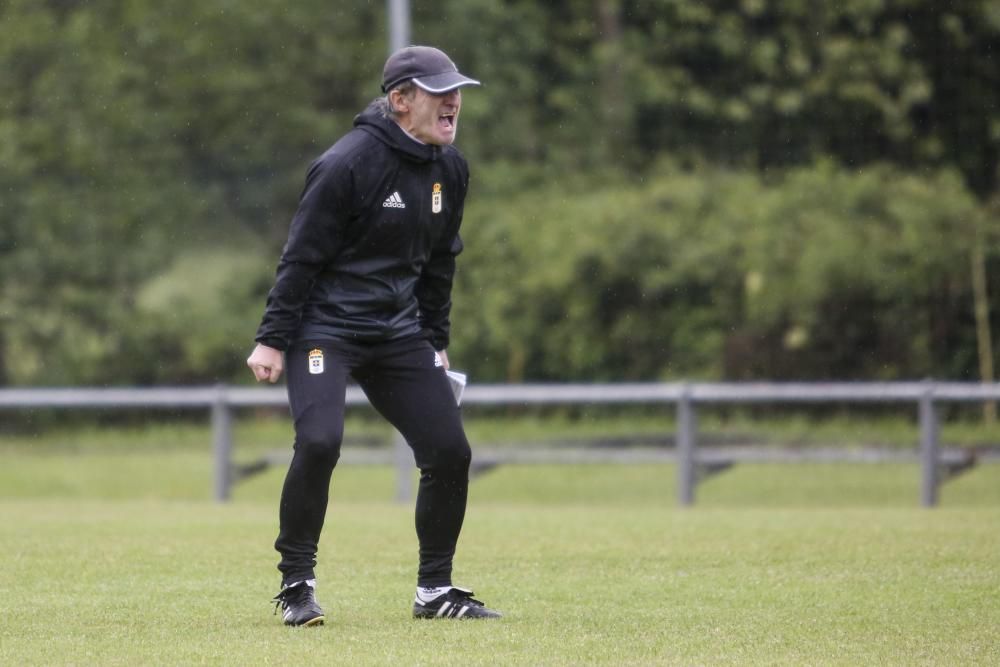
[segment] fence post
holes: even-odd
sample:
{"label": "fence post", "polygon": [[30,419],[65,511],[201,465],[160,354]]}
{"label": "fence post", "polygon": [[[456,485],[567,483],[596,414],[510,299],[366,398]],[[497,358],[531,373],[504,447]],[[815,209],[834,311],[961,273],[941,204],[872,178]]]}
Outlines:
{"label": "fence post", "polygon": [[410,501],[413,496],[412,480],[413,470],[413,455],[404,437],[397,431],[393,442],[393,455],[396,466],[397,476],[396,502],[403,503]]}
{"label": "fence post", "polygon": [[211,414],[213,437],[213,448],[215,465],[214,476],[214,499],[218,502],[227,502],[230,497],[231,478],[232,416],[226,397],[225,388],[220,386],[217,390],[215,399],[212,405]]}
{"label": "fence post", "polygon": [[681,506],[689,506],[693,504],[696,481],[695,453],[696,422],[697,418],[689,384],[684,383],[677,405],[677,468],[678,500]]}
{"label": "fence post", "polygon": [[919,404],[920,440],[922,470],[921,495],[921,504],[925,507],[934,507],[938,501],[938,470],[939,428],[937,412],[933,397],[935,387],[929,383],[925,388]]}

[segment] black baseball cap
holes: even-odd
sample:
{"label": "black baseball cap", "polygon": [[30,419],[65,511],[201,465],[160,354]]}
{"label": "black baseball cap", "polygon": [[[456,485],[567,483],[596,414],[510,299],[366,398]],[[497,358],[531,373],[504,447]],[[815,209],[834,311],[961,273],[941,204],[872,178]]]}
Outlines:
{"label": "black baseball cap", "polygon": [[384,65],[382,91],[387,92],[400,83],[406,80],[411,80],[419,87],[432,94],[441,94],[466,85],[481,85],[480,81],[462,75],[449,57],[439,49],[427,46],[408,46],[397,51],[390,56]]}

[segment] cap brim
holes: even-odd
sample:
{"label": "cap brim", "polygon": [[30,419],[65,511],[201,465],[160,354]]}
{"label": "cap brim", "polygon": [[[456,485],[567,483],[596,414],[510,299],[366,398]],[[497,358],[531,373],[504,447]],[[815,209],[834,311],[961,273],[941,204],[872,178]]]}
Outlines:
{"label": "cap brim", "polygon": [[477,86],[482,85],[480,81],[465,76],[457,72],[447,72],[440,74],[413,78],[412,81],[419,87],[429,93],[436,94],[444,93],[465,86]]}

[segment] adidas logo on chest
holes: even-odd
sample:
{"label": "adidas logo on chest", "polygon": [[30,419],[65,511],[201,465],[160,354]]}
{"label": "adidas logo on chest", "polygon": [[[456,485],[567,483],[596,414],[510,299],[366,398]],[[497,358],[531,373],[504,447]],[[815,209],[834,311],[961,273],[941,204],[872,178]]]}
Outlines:
{"label": "adidas logo on chest", "polygon": [[406,207],[398,191],[394,191],[383,203],[383,208],[394,208],[405,209]]}

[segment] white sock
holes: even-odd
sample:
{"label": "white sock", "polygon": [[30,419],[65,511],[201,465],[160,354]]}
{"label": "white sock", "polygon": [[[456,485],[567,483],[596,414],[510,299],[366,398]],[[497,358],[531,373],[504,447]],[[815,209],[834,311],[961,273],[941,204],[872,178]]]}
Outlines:
{"label": "white sock", "polygon": [[442,587],[417,587],[416,592],[416,596],[418,600],[425,603],[430,602],[452,589],[452,586],[444,586]]}

